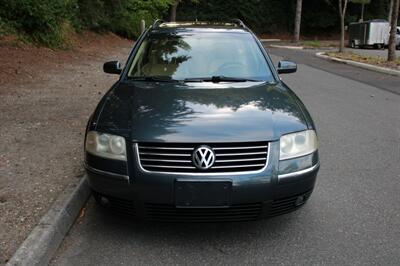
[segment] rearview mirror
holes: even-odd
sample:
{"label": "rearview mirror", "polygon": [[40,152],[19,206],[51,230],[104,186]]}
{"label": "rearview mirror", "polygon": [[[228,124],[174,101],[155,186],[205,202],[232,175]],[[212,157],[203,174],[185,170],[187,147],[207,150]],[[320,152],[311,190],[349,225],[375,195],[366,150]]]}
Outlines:
{"label": "rearview mirror", "polygon": [[289,61],[279,61],[278,65],[278,69],[277,69],[279,74],[282,74],[293,73],[297,71],[297,64],[293,62]]}
{"label": "rearview mirror", "polygon": [[104,63],[103,67],[103,71],[106,73],[113,74],[120,74],[122,71],[121,65],[119,61],[111,61]]}

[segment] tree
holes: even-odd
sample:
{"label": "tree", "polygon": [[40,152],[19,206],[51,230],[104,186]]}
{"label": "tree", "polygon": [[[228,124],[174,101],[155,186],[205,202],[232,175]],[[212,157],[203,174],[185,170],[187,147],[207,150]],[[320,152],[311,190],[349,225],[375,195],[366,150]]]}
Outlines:
{"label": "tree", "polygon": [[294,41],[297,43],[299,41],[300,37],[301,19],[302,9],[302,0],[297,0],[296,9],[295,21],[294,36]]}
{"label": "tree", "polygon": [[[176,20],[177,8],[180,3],[184,1],[185,0],[168,0],[172,3],[171,4],[169,11],[169,21],[171,22],[175,22]],[[201,1],[199,0],[189,0],[194,3],[198,3]]]}
{"label": "tree", "polygon": [[354,3],[361,4],[361,12],[360,21],[363,21],[364,19],[364,12],[365,6],[366,4],[370,4],[371,0],[350,0],[350,2]]}
{"label": "tree", "polygon": [[389,41],[388,52],[388,61],[395,61],[396,59],[396,37],[397,23],[398,19],[399,11],[400,0],[395,0],[393,1],[392,10],[391,25]]}
{"label": "tree", "polygon": [[393,8],[393,4],[394,0],[390,0],[389,7],[388,20],[390,24],[391,22]]}
{"label": "tree", "polygon": [[345,18],[348,2],[348,0],[338,0],[339,9],[340,21],[340,26],[341,30],[340,39],[339,53],[341,53],[344,51],[345,33]]}
{"label": "tree", "polygon": [[175,22],[176,20],[176,16],[177,8],[181,0],[175,0],[170,7],[170,14],[169,18],[170,17],[169,21],[171,22]]}

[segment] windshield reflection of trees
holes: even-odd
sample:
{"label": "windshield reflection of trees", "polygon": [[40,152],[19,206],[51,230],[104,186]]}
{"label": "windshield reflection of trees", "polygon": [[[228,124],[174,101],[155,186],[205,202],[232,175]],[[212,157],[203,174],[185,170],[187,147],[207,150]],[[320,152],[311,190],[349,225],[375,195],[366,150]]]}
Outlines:
{"label": "windshield reflection of trees", "polygon": [[183,37],[176,34],[168,34],[166,37],[165,35],[153,34],[149,42],[143,58],[144,61],[141,69],[144,73],[137,74],[134,76],[151,76],[156,75],[169,76],[173,76],[176,72],[180,65],[184,62],[192,58],[186,54],[178,54],[183,52],[181,50],[187,51],[191,50],[191,46],[183,39]]}

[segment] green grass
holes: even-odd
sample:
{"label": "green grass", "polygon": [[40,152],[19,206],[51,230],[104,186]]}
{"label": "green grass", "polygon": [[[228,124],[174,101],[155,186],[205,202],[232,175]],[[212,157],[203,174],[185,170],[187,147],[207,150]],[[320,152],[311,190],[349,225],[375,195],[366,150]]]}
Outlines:
{"label": "green grass", "polygon": [[303,46],[308,47],[315,48],[319,48],[323,47],[322,43],[320,41],[316,40],[311,40],[313,41],[305,41],[303,42]]}

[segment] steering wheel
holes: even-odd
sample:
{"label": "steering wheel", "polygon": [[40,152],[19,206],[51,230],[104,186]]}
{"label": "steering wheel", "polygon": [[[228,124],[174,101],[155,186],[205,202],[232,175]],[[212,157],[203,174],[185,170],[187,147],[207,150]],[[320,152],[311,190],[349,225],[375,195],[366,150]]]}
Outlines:
{"label": "steering wheel", "polygon": [[233,69],[238,70],[236,69],[241,69],[246,66],[243,63],[239,62],[235,61],[237,62],[228,62],[221,65],[214,74],[219,75],[221,73],[228,72],[230,72],[226,70],[231,70]]}

